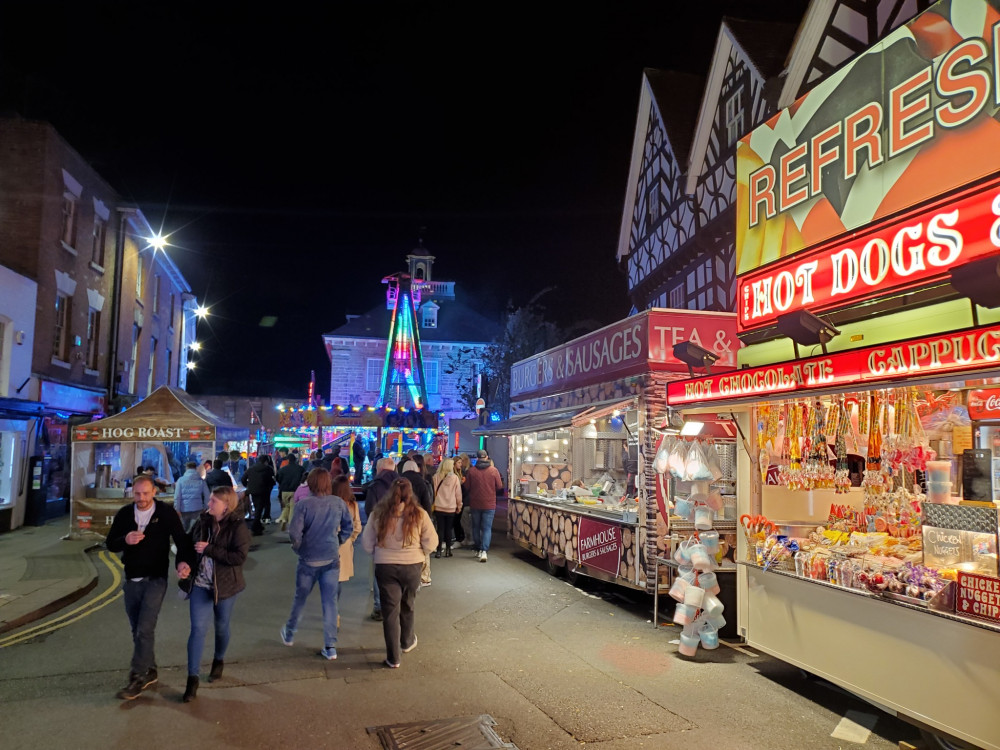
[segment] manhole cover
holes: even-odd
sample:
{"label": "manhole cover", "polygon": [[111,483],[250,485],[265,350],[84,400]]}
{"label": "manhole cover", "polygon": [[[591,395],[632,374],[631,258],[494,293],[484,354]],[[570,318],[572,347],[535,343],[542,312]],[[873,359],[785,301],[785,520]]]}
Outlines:
{"label": "manhole cover", "polygon": [[383,747],[387,750],[444,750],[448,748],[462,748],[462,750],[487,750],[498,748],[517,750],[514,744],[503,742],[493,729],[497,722],[489,715],[458,717],[440,720],[405,723],[367,728],[368,733],[377,735]]}

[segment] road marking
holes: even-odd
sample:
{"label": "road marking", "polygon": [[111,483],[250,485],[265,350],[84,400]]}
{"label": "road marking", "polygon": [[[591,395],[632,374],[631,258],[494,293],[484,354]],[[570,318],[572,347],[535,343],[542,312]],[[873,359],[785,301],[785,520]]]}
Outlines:
{"label": "road marking", "polygon": [[120,561],[116,556],[112,556],[105,550],[101,550],[99,554],[100,559],[111,572],[113,579],[111,585],[95,598],[58,617],[1,639],[0,648],[18,644],[55,631],[75,622],[99,610],[121,597],[124,593],[120,590],[123,568]]}
{"label": "road marking", "polygon": [[853,710],[849,710],[831,734],[832,738],[846,741],[862,745],[866,744],[877,721],[878,716]]}

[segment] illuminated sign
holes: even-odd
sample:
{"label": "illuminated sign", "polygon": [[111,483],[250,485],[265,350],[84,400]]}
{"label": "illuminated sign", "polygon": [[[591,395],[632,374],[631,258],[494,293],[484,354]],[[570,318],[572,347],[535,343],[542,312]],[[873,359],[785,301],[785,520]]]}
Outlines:
{"label": "illuminated sign", "polygon": [[514,364],[511,369],[510,393],[512,398],[554,393],[574,388],[652,371],[688,373],[687,365],[673,357],[673,345],[685,341],[689,341],[717,355],[719,360],[714,367],[720,369],[733,369],[736,365],[736,353],[740,345],[736,332],[736,318],[732,313],[653,309],[635,315],[587,335]]}
{"label": "illuminated sign", "polygon": [[968,399],[968,405],[969,415],[972,420],[1000,420],[1000,389],[978,389],[969,392]]}
{"label": "illuminated sign", "polygon": [[818,312],[926,285],[944,278],[950,269],[982,257],[1000,253],[1000,180],[995,180],[899,219],[877,226],[860,236],[825,245],[740,277],[737,282],[738,322],[741,333],[774,323],[779,315],[802,309]]}
{"label": "illuminated sign", "polygon": [[1000,169],[1000,129],[993,118],[1000,100],[1000,0],[940,1],[837,70],[790,106],[742,138],[737,147],[737,275],[746,273],[995,173]]}
{"label": "illuminated sign", "polygon": [[806,359],[669,383],[667,387],[667,402],[672,406],[707,403],[715,401],[741,399],[812,390],[865,385],[880,382],[890,382],[906,378],[924,378],[938,375],[942,376],[1000,366],[1000,324],[974,329],[954,332]]}
{"label": "illuminated sign", "polygon": [[72,440],[85,442],[89,441],[108,442],[120,441],[124,442],[151,441],[195,441],[214,440],[216,435],[214,426],[193,424],[187,425],[157,426],[153,425],[145,426],[103,424],[99,421],[74,427]]}

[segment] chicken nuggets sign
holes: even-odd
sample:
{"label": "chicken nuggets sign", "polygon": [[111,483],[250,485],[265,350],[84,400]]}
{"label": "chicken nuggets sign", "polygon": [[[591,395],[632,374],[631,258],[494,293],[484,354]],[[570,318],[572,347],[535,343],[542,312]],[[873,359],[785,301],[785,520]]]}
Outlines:
{"label": "chicken nuggets sign", "polygon": [[1000,125],[994,117],[1000,107],[1000,0],[965,0],[961,2],[939,2],[834,73],[793,104],[740,140],[737,150],[737,273],[741,275],[985,177],[1000,170]]}

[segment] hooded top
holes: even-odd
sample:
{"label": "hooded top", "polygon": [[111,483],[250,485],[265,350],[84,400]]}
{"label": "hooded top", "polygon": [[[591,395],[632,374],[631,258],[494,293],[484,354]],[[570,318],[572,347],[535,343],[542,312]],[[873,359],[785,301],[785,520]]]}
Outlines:
{"label": "hooded top", "polygon": [[475,465],[468,470],[464,481],[464,485],[467,491],[467,500],[470,508],[474,510],[496,510],[496,494],[503,489],[502,479],[499,472],[488,458],[478,457]]}

